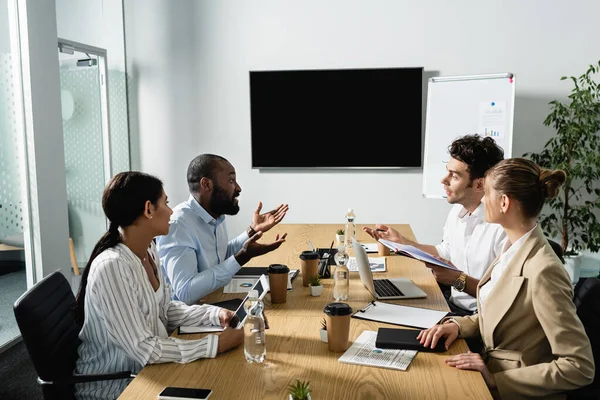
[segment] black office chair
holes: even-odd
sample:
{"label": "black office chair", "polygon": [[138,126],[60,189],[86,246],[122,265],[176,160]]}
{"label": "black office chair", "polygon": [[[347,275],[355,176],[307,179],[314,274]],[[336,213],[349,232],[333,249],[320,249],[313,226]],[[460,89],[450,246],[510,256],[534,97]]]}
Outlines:
{"label": "black office chair", "polygon": [[100,375],[74,375],[75,364],[78,356],[77,349],[81,342],[78,336],[81,327],[76,323],[72,313],[72,309],[75,299],[69,283],[62,273],[56,271],[47,276],[22,295],[14,304],[14,313],[24,342],[38,376],[37,381],[42,387],[43,396],[45,400],[64,399],[74,399],[74,383],[130,378],[134,375],[129,371]]}
{"label": "black office chair", "polygon": [[565,263],[564,257],[562,249],[562,246],[558,243],[552,240],[548,239],[547,240],[556,254],[563,264]]}
{"label": "black office chair", "polygon": [[596,367],[594,380],[591,384],[572,392],[568,393],[567,398],[569,400],[600,399],[600,295],[600,278],[582,278],[575,287],[574,302],[577,308],[577,313],[585,329],[591,344]]}

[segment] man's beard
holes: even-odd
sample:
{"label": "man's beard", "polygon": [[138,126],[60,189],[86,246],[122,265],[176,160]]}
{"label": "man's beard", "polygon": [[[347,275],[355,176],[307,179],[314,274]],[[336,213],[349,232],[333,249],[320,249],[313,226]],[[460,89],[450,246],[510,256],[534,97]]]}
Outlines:
{"label": "man's beard", "polygon": [[240,209],[238,204],[236,204],[233,197],[229,197],[225,190],[216,185],[215,184],[213,191],[211,199],[211,206],[212,210],[215,214],[222,215],[236,215]]}

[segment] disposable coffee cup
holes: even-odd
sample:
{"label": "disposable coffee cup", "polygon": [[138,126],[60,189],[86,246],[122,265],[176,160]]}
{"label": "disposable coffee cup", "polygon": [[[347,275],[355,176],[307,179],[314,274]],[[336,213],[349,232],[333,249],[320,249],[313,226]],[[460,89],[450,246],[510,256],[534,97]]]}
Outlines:
{"label": "disposable coffee cup", "polygon": [[324,309],[326,316],[327,334],[329,350],[333,352],[342,352],[347,350],[350,344],[349,340],[350,318],[351,320],[352,309],[348,304],[341,302],[335,302],[327,305]]}
{"label": "disposable coffee cup", "polygon": [[378,248],[378,255],[381,256],[389,256],[391,253],[389,248],[380,242],[378,240],[377,244]]}
{"label": "disposable coffee cup", "polygon": [[301,271],[303,286],[308,288],[310,281],[311,277],[318,274],[318,270],[319,256],[318,252],[314,251],[304,251],[300,254],[301,264]]}
{"label": "disposable coffee cup", "polygon": [[279,303],[285,303],[287,299],[287,295],[288,277],[289,269],[286,265],[280,264],[271,264],[268,268],[268,273],[270,290],[270,294],[271,302],[276,304]]}

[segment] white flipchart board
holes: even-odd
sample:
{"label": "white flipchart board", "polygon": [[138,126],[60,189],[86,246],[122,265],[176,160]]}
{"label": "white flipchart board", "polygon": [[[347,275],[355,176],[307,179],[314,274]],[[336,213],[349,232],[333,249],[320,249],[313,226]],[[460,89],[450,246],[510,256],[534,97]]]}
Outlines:
{"label": "white flipchart board", "polygon": [[446,164],[449,158],[448,147],[455,139],[463,135],[476,133],[483,136],[491,136],[504,151],[505,158],[511,157],[515,91],[515,76],[511,73],[485,75],[438,77],[429,79],[426,118],[423,176],[423,196],[427,198],[445,198],[443,186],[440,182],[446,173]]}

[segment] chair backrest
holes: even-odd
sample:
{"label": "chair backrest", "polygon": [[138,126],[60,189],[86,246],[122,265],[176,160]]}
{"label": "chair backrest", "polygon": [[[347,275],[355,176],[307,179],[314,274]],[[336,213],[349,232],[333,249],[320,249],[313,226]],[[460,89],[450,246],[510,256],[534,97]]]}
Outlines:
{"label": "chair backrest", "polygon": [[547,239],[552,248],[556,254],[563,264],[565,263],[564,257],[561,245],[553,240]]}
{"label": "chair backrest", "polygon": [[575,288],[574,301],[577,309],[577,313],[585,329],[591,344],[596,368],[594,381],[589,385],[567,395],[569,399],[596,399],[600,398],[600,304],[600,278],[583,278]]}
{"label": "chair backrest", "polygon": [[[23,294],[14,304],[14,312],[22,337],[39,378],[45,381],[54,381],[72,377],[77,357],[77,349],[80,343],[78,336],[80,329],[73,316],[72,309],[75,299],[68,281],[62,273],[56,271],[47,276]],[[44,399],[67,399],[74,398],[72,385],[42,385]]]}

